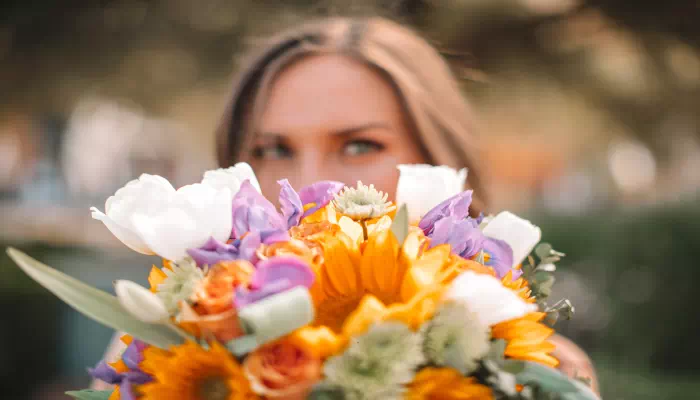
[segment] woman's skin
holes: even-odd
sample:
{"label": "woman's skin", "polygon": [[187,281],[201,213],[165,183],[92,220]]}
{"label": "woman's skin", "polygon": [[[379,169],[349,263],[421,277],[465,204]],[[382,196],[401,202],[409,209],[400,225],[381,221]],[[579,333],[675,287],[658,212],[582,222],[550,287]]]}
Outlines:
{"label": "woman's skin", "polygon": [[269,95],[258,122],[252,148],[246,150],[244,159],[252,165],[266,196],[273,196],[280,190],[276,180],[287,178],[295,188],[317,181],[330,179],[352,184],[359,180],[376,187],[393,197],[398,179],[397,164],[421,163],[425,161],[419,146],[413,138],[393,88],[379,73],[347,57],[339,55],[317,55],[305,58],[291,65],[278,76],[271,86]]}
{"label": "woman's skin", "polygon": [[[331,179],[351,184],[358,180],[373,184],[393,198],[398,178],[397,164],[426,163],[421,148],[412,134],[397,96],[390,84],[376,71],[346,56],[334,54],[308,56],[284,69],[272,84],[268,98],[260,116],[251,148],[245,149],[243,158],[253,166],[264,194],[274,196],[279,190],[278,179],[288,178],[296,189],[319,180]],[[554,354],[561,362],[560,369],[569,375],[590,378],[594,389],[598,390],[594,370],[587,355],[572,342],[556,334],[551,340],[558,346]]]}

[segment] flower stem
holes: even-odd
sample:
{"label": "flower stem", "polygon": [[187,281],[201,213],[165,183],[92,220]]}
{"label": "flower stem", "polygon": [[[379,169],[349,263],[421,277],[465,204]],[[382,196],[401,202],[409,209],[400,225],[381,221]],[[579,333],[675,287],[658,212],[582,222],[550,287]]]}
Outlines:
{"label": "flower stem", "polygon": [[368,231],[366,223],[364,219],[361,219],[359,222],[362,228],[363,232],[364,239],[365,241],[368,240]]}

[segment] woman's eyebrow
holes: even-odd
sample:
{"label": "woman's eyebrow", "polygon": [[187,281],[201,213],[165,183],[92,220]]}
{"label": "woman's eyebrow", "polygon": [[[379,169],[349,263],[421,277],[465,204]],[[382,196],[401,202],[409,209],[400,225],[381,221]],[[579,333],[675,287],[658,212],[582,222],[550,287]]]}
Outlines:
{"label": "woman's eyebrow", "polygon": [[357,133],[374,129],[378,129],[388,131],[392,131],[391,127],[388,124],[380,122],[372,122],[358,125],[345,128],[332,132],[332,136],[341,136],[343,137],[350,136]]}
{"label": "woman's eyebrow", "polygon": [[[338,136],[345,137],[368,130],[377,129],[393,132],[389,124],[381,122],[369,122],[367,123],[359,124],[336,130],[329,132],[333,136]],[[254,136],[267,140],[283,140],[287,135],[283,132],[263,131],[258,133]]]}

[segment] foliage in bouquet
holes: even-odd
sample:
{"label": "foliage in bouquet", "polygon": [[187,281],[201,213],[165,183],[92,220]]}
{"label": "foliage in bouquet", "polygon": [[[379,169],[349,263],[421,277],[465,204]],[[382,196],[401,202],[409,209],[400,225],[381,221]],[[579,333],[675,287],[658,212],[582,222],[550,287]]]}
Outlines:
{"label": "foliage in bouquet", "polygon": [[104,213],[94,208],[92,214],[132,250],[163,257],[163,266],[151,268],[148,289],[127,281],[115,282],[116,298],[59,273],[12,249],[9,253],[29,275],[79,311],[112,328],[126,332],[123,341],[127,346],[118,360],[102,360],[90,374],[116,387],[112,392],[81,391],[68,393],[79,399],[199,399],[212,400],[273,399],[587,399],[595,397],[582,383],[567,379],[553,368],[559,363],[552,355],[551,326],[561,316],[570,316],[574,308],[565,300],[548,307],[547,299],[554,280],[554,264],[562,255],[544,243],[535,248],[542,235],[538,227],[508,212],[476,219],[469,216],[472,191],[462,191],[467,173],[443,167],[402,166],[396,204],[371,185],[346,186],[340,182],[322,181],[296,191],[286,180],[280,181],[279,208],[263,196],[251,167],[241,163],[231,168],[206,172],[202,182],[176,190],[162,177],[143,175],[108,198]]}

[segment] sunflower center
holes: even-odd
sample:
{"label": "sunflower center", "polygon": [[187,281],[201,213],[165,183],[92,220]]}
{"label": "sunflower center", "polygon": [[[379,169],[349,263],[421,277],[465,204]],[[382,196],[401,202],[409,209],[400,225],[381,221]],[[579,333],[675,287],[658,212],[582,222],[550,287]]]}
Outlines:
{"label": "sunflower center", "polygon": [[200,382],[198,388],[199,398],[206,400],[227,400],[231,393],[231,391],[227,383],[223,377],[217,376],[213,376],[207,378]]}

